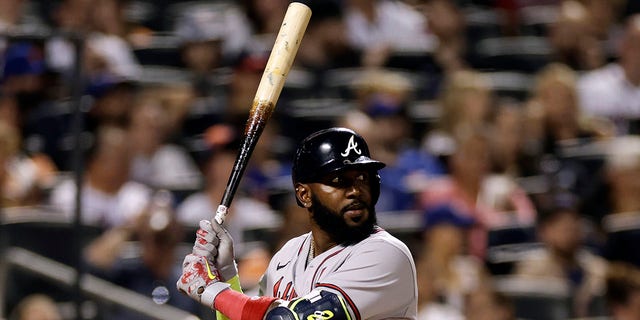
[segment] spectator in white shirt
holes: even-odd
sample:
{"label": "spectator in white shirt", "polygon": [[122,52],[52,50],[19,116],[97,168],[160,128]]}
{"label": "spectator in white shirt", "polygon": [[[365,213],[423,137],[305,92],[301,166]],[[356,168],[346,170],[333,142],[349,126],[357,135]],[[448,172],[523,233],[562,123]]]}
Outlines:
{"label": "spectator in white shirt", "polygon": [[[105,227],[114,227],[132,223],[147,205],[152,191],[142,184],[134,182],[129,179],[130,160],[130,142],[124,129],[113,126],[99,128],[94,144],[89,152],[86,168],[83,179],[81,206],[83,223]],[[75,203],[77,186],[71,178],[60,182],[52,191],[49,204],[66,215],[73,215],[75,211]]]}
{"label": "spectator in white shirt", "polygon": [[583,75],[578,84],[580,103],[585,113],[589,115],[607,118],[616,123],[617,134],[637,133],[638,129],[634,122],[640,119],[640,15],[634,15],[628,18],[625,31],[619,47],[619,57],[617,61]]}

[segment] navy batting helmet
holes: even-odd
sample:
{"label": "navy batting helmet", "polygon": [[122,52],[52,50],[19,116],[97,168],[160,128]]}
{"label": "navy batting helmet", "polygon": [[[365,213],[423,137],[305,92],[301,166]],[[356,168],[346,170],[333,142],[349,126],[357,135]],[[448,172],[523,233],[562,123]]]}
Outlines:
{"label": "navy batting helmet", "polygon": [[[299,183],[318,182],[320,178],[330,173],[340,170],[353,168],[369,170],[377,172],[381,168],[385,167],[385,164],[379,161],[371,159],[368,147],[364,139],[358,134],[351,129],[343,128],[329,128],[314,133],[305,138],[298,147],[293,164],[292,177],[293,183]],[[380,185],[380,179],[376,173],[376,178],[372,180],[371,192],[374,203],[378,200]]]}

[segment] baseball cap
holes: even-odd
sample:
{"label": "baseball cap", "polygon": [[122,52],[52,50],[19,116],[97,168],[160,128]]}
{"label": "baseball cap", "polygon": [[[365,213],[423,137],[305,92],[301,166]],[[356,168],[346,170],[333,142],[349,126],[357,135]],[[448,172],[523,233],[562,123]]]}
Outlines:
{"label": "baseball cap", "polygon": [[37,75],[45,72],[45,62],[42,50],[32,43],[24,42],[18,42],[9,45],[4,54],[4,63],[2,71],[2,81],[12,76],[27,75]]}

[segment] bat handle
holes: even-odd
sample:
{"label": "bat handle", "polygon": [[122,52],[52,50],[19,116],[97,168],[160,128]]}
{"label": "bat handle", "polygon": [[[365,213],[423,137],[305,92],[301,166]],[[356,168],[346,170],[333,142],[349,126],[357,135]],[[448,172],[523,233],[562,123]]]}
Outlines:
{"label": "bat handle", "polygon": [[227,206],[223,205],[219,205],[217,208],[216,213],[214,218],[217,223],[221,225],[222,225],[224,221],[227,214],[228,208]]}

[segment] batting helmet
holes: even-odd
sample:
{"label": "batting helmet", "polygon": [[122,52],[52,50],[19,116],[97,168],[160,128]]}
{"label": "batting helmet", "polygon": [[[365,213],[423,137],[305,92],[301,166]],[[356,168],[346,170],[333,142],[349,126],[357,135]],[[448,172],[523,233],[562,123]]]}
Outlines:
{"label": "batting helmet", "polygon": [[[372,183],[371,189],[373,202],[377,201],[380,189],[380,179],[376,172],[386,165],[379,161],[371,159],[368,147],[364,139],[358,134],[351,129],[343,128],[330,128],[315,132],[304,139],[298,147],[293,163],[292,176],[293,184],[298,183],[316,182],[322,177],[330,173],[340,170],[354,168],[376,171],[375,179],[371,179]],[[298,201],[299,206],[303,204]]]}

